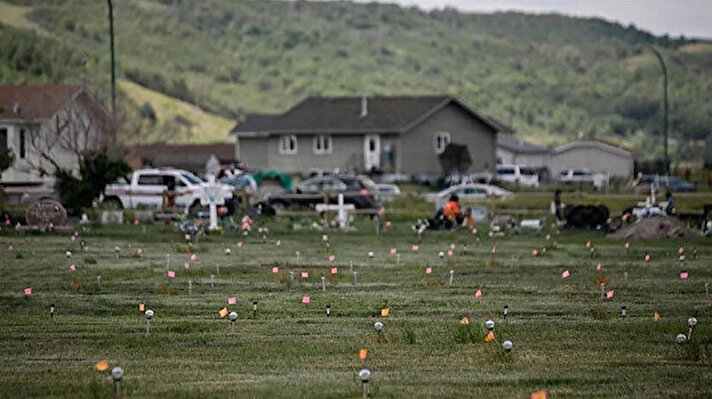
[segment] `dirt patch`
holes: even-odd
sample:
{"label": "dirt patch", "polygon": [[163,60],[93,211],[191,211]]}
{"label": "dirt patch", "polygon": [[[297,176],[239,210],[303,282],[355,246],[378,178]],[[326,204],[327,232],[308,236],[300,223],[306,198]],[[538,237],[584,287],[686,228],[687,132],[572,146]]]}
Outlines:
{"label": "dirt patch", "polygon": [[691,229],[678,219],[671,217],[662,216],[646,218],[622,228],[614,233],[608,235],[608,238],[617,239],[626,239],[633,238],[648,239],[678,237],[698,237],[702,235],[699,231]]}

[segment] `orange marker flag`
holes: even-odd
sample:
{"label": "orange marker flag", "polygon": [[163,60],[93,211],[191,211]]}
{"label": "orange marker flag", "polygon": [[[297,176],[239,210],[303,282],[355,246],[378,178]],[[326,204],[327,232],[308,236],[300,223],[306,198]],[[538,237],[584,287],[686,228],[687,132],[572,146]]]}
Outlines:
{"label": "orange marker flag", "polygon": [[362,360],[366,360],[368,354],[368,350],[364,348],[359,350],[359,359]]}
{"label": "orange marker flag", "polygon": [[548,395],[547,392],[542,390],[543,391],[536,391],[531,393],[531,399],[548,399]]}
{"label": "orange marker flag", "polygon": [[95,368],[99,371],[104,371],[108,369],[109,367],[108,361],[105,359],[103,359],[101,360],[95,364]]}
{"label": "orange marker flag", "polygon": [[485,342],[490,343],[488,342],[492,342],[495,338],[494,334],[491,330],[486,336],[485,338]]}
{"label": "orange marker flag", "polygon": [[463,325],[468,325],[469,323],[469,318],[465,316],[463,316],[460,322]]}
{"label": "orange marker flag", "polygon": [[140,312],[144,312],[145,310],[145,304],[141,303],[139,303],[139,310]]}
{"label": "orange marker flag", "polygon": [[660,318],[661,317],[659,312],[656,311],[654,314],[654,318],[653,316],[655,322],[657,322]]}
{"label": "orange marker flag", "polygon": [[387,317],[389,315],[390,309],[388,308],[383,308],[381,311],[381,317]]}
{"label": "orange marker flag", "polygon": [[225,308],[220,309],[219,314],[221,318],[223,318],[228,315],[228,310],[225,306]]}

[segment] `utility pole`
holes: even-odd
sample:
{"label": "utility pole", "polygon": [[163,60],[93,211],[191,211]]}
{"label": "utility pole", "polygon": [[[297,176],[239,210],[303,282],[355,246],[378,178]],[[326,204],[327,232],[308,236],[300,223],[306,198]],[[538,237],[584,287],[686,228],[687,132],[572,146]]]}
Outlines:
{"label": "utility pole", "polygon": [[664,153],[664,170],[667,176],[670,175],[668,151],[668,114],[669,110],[668,95],[668,76],[665,62],[660,52],[652,45],[646,45],[654,54],[660,63],[663,74],[663,97],[664,113],[663,117]]}
{"label": "utility pole", "polygon": [[107,0],[108,8],[109,29],[110,37],[110,55],[111,77],[111,86],[112,108],[112,113],[115,120],[116,116],[116,90],[115,67],[114,40],[113,12],[112,0]]}

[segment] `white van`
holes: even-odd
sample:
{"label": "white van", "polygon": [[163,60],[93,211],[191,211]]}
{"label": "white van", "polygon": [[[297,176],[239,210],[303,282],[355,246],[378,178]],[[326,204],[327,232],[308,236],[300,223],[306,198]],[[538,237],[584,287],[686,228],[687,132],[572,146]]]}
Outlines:
{"label": "white van", "polygon": [[496,177],[498,181],[506,183],[512,183],[527,187],[539,187],[539,176],[533,169],[529,168],[524,169],[517,165],[498,165],[496,169]]}

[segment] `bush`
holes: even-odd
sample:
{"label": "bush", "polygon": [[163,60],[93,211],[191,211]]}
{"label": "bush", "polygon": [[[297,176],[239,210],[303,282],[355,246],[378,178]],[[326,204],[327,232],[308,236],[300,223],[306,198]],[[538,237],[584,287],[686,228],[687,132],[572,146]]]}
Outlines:
{"label": "bush", "polygon": [[80,178],[75,177],[71,171],[59,168],[55,172],[55,188],[62,203],[70,214],[76,215],[84,208],[91,207],[93,203],[103,192],[106,186],[131,172],[130,168],[121,158],[113,158],[105,151],[87,151],[80,158]]}

